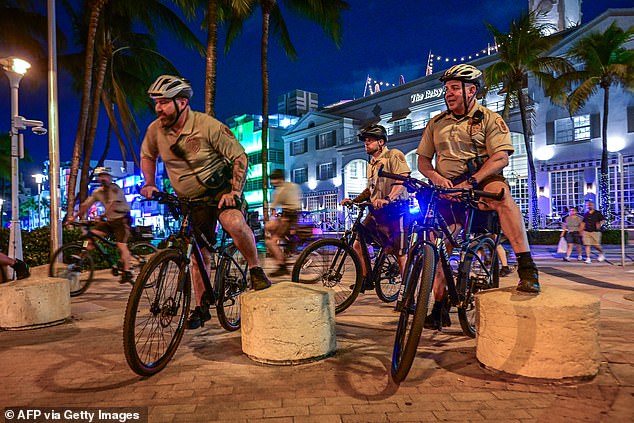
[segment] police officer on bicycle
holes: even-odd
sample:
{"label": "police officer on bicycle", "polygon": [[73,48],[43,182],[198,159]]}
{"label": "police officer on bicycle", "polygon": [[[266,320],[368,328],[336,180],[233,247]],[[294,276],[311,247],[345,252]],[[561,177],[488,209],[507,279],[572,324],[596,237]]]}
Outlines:
{"label": "police officer on bicycle", "polygon": [[[191,110],[189,103],[193,90],[188,81],[178,76],[162,75],[148,88],[148,93],[154,102],[157,118],[149,125],[141,147],[141,166],[145,182],[140,194],[149,199],[158,190],[155,184],[156,165],[159,155],[163,161],[174,190],[179,197],[209,199],[209,207],[202,207],[192,212],[192,221],[213,244],[217,222],[229,233],[234,243],[249,264],[251,287],[257,290],[268,288],[271,284],[258,262],[254,236],[245,219],[247,206],[243,193],[248,165],[248,159],[244,149],[229,128],[209,115]],[[192,330],[200,327],[211,318],[208,308],[201,305],[205,289],[197,266],[193,266],[192,278],[197,306],[192,310],[187,327]],[[209,251],[202,249],[206,262],[210,259]]]}
{"label": "police officer on bicycle", "polygon": [[[378,176],[379,169],[383,168],[386,172],[409,176],[411,171],[402,152],[397,149],[389,149],[387,145],[388,137],[386,129],[382,126],[373,124],[363,129],[358,135],[359,141],[364,143],[365,150],[370,156],[370,161],[367,168],[368,182],[367,188],[360,194],[352,200],[347,198],[342,201],[342,205],[370,201],[373,207],[368,215],[362,223],[365,228],[383,242],[382,246],[397,257],[401,275],[405,266],[408,235],[408,193],[404,186],[390,179]],[[365,261],[361,260],[364,283],[362,291],[375,289],[372,282],[367,280],[368,271],[365,267]],[[361,245],[360,241],[355,241],[353,247],[361,258]]]}
{"label": "police officer on bicycle", "polygon": [[[270,179],[270,184],[276,188],[271,203],[271,218],[267,223],[265,229],[268,235],[266,241],[267,250],[272,256],[278,266],[277,270],[271,273],[270,276],[277,277],[289,274],[284,255],[278,244],[280,240],[284,239],[298,222],[299,212],[301,208],[300,199],[300,189],[298,185],[290,181],[286,181],[283,169],[276,169],[271,172]],[[282,209],[280,216],[277,212],[277,207]]]}
{"label": "police officer on bicycle", "polygon": [[[501,116],[479,104],[476,97],[482,86],[482,72],[470,64],[459,64],[448,69],[440,79],[444,83],[446,104],[448,110],[430,120],[425,129],[417,151],[419,171],[435,184],[444,187],[473,188],[497,193],[504,189],[504,197],[500,200],[482,198],[486,205],[483,209],[494,210],[498,213],[502,229],[517,256],[519,281],[517,289],[526,292],[539,293],[538,271],[531,254],[521,212],[511,195],[502,171],[508,164],[510,156],[514,150],[511,143],[509,130]],[[436,303],[432,312],[436,328],[440,329],[440,315],[445,294],[446,282],[441,270],[436,276],[434,290]],[[444,205],[440,210],[448,224],[461,224],[464,217],[464,210],[459,203]],[[431,162],[435,157],[435,167]]]}
{"label": "police officer on bicycle", "polygon": [[114,234],[122,265],[122,274],[120,283],[133,283],[132,275],[130,271],[130,262],[131,256],[127,245],[130,235],[130,207],[126,200],[123,190],[117,184],[113,183],[111,169],[106,167],[96,167],[94,172],[101,186],[94,191],[80,206],[78,211],[73,218],[84,216],[89,209],[94,203],[99,202],[105,207],[105,211],[101,216],[101,221],[96,224],[93,230],[96,234],[103,236],[107,234]]}

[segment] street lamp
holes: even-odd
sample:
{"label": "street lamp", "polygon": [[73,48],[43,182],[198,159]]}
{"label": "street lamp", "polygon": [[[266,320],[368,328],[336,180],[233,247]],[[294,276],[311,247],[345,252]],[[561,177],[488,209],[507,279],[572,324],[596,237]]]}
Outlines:
{"label": "street lamp", "polygon": [[41,206],[41,189],[42,183],[46,180],[46,176],[42,174],[38,173],[31,176],[35,179],[35,181],[38,187],[38,227],[42,227]]}
{"label": "street lamp", "polygon": [[12,209],[9,248],[8,255],[13,258],[23,259],[19,214],[18,190],[19,172],[20,146],[19,131],[31,126],[34,133],[44,135],[46,131],[41,121],[28,120],[18,114],[18,93],[20,81],[27,71],[31,66],[27,61],[14,57],[0,58],[0,65],[9,79],[11,90],[11,172],[12,192],[11,203]]}

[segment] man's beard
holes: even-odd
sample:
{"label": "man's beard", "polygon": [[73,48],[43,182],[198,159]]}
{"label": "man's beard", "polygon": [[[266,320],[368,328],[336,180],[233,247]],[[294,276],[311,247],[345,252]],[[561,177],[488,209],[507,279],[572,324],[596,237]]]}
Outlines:
{"label": "man's beard", "polygon": [[176,122],[177,118],[177,113],[172,113],[174,114],[162,114],[162,116],[159,116],[160,123],[163,128],[168,128],[172,126]]}

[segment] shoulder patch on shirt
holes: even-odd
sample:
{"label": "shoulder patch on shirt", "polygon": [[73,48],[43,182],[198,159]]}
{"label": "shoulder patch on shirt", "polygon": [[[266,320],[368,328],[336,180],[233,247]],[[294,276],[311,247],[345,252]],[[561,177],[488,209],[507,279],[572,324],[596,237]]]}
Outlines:
{"label": "shoulder patch on shirt", "polygon": [[502,133],[508,133],[509,131],[508,127],[507,126],[502,117],[498,116],[495,121],[497,125]]}
{"label": "shoulder patch on shirt", "polygon": [[232,138],[235,138],[235,136],[233,132],[232,132],[228,126],[224,125],[223,126],[223,132],[228,136]]}

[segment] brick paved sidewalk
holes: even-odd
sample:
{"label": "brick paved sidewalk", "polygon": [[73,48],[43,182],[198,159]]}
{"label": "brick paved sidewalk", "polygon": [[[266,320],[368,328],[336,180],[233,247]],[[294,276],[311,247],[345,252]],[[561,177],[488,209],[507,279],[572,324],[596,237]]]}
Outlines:
{"label": "brick paved sidewalk", "polygon": [[[603,263],[590,266],[563,262],[538,255],[544,284],[587,292],[601,299],[600,341],[602,360],[599,376],[587,381],[558,381],[533,380],[494,373],[481,367],[475,358],[475,341],[461,335],[456,315],[452,314],[453,325],[442,333],[424,332],[416,359],[408,379],[397,387],[388,377],[396,316],[389,305],[382,304],[373,293],[362,295],[353,306],[337,318],[337,354],[330,358],[306,365],[288,367],[257,364],[241,353],[240,332],[226,333],[213,319],[203,329],[186,334],[175,358],[162,373],[148,379],[140,378],[128,368],[122,350],[122,320],[129,288],[123,287],[104,271],[86,294],[72,300],[72,320],[65,324],[39,330],[0,332],[0,408],[7,406],[70,407],[149,406],[150,422],[340,422],[443,421],[568,422],[634,422],[634,303],[624,297],[634,294],[634,265],[623,268]],[[502,280],[502,286],[515,284],[514,274]]]}

